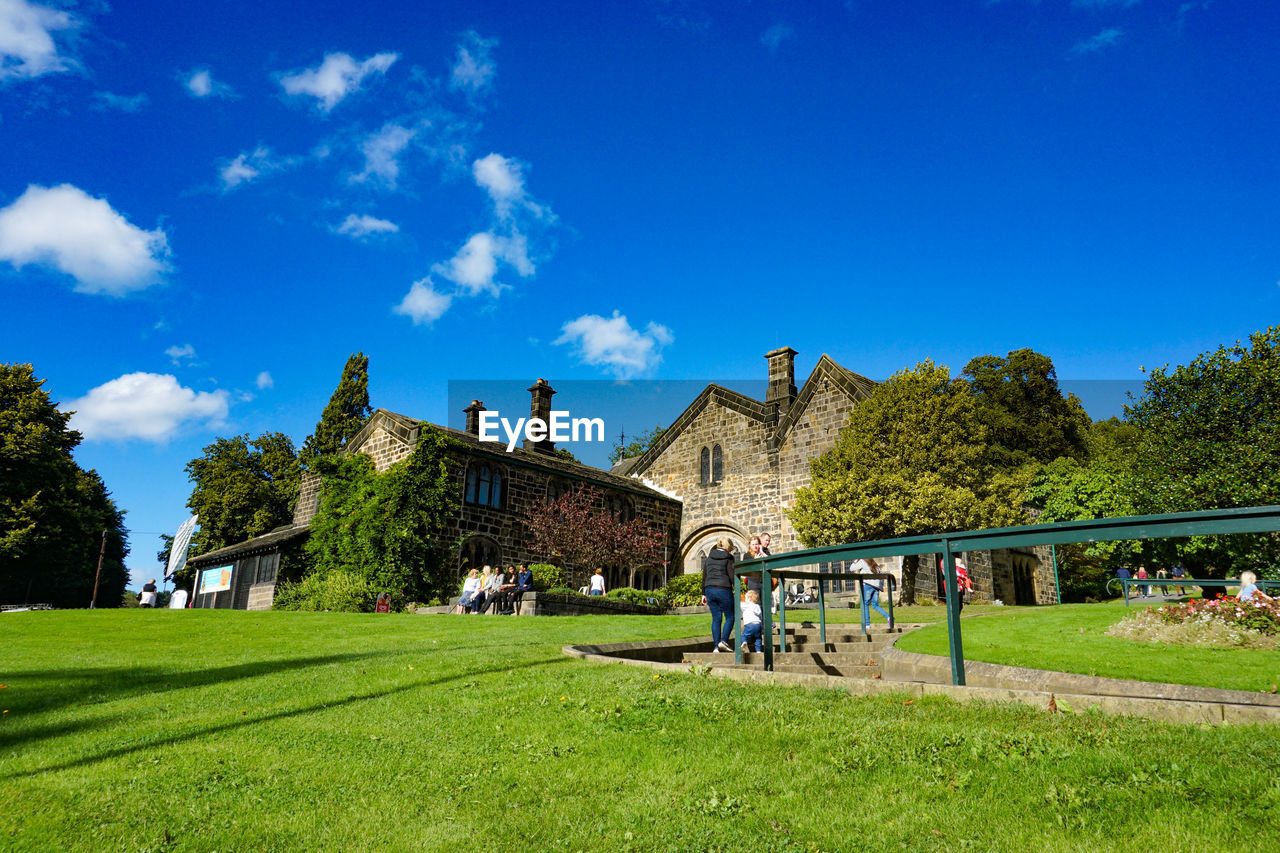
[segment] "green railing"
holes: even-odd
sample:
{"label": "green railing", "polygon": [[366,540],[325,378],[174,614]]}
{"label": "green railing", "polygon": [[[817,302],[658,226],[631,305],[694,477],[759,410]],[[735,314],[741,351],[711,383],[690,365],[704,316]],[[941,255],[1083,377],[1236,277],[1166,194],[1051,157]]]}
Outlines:
{"label": "green railing", "polygon": [[[954,554],[963,552],[1099,541],[1130,540],[1280,531],[1280,506],[1264,506],[1106,519],[1049,523],[1015,527],[896,538],[807,549],[741,562],[735,569],[735,591],[741,588],[740,576],[760,574],[762,603],[765,670],[773,670],[771,581],[775,577],[821,577],[857,580],[857,573],[790,569],[791,567],[840,562],[869,557],[886,557],[941,553],[943,557],[949,645],[953,684],[962,686],[965,682]],[[820,595],[819,609],[825,643],[825,602]],[[740,661],[740,638],[734,659]]]}

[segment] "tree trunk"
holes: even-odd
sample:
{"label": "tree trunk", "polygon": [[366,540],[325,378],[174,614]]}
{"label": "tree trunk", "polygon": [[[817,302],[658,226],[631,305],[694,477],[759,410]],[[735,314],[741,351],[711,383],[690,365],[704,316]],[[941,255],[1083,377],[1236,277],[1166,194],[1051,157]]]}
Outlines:
{"label": "tree trunk", "polygon": [[902,587],[900,601],[902,605],[914,605],[916,596],[916,584],[919,562],[919,555],[907,555],[902,558]]}

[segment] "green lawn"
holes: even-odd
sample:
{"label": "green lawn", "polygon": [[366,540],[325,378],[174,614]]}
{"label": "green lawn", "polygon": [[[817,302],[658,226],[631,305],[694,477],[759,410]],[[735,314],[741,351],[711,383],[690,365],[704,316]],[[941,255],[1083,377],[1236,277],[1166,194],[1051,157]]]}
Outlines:
{"label": "green lawn", "polygon": [[761,686],[566,659],[561,644],[688,636],[707,630],[705,617],[504,618],[137,610],[0,615],[0,814],[0,850],[750,850],[1259,850],[1280,848],[1280,728],[1205,729],[1094,715],[1051,715],[1031,709],[890,696],[854,698],[836,691]]}
{"label": "green lawn", "polygon": [[[1062,605],[1033,608],[984,607],[982,618],[962,618],[961,631],[964,654],[968,660],[1110,677],[1255,691],[1271,691],[1280,681],[1280,654],[1273,650],[1201,648],[1137,642],[1105,636],[1106,629],[1140,607],[1125,608],[1122,601],[1093,604]],[[904,636],[896,646],[905,651],[942,655],[949,654],[945,620]]]}

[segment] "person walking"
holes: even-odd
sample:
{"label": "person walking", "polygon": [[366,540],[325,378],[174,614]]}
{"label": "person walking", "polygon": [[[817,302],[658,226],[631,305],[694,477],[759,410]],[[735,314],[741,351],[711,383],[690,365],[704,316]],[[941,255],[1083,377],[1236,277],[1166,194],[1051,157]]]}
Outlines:
{"label": "person walking", "polygon": [[[893,620],[890,616],[878,603],[878,598],[883,589],[883,582],[879,579],[869,579],[861,581],[861,600],[862,622],[865,629],[870,621],[870,610],[874,610],[882,615],[888,623],[891,631],[893,627]],[[873,557],[854,561],[853,570],[859,574],[879,574],[879,565]]]}
{"label": "person walking", "polygon": [[590,579],[590,584],[589,595],[594,596],[604,596],[606,592],[605,581],[601,569],[597,568]]}
{"label": "person walking", "polygon": [[721,537],[703,561],[702,574],[702,603],[710,608],[712,627],[712,652],[730,652],[735,616],[732,591],[734,558],[731,552],[732,545],[728,537]]}
{"label": "person walking", "polygon": [[140,595],[139,600],[140,607],[147,608],[153,608],[157,601],[158,596],[156,580],[153,578],[143,585]]}

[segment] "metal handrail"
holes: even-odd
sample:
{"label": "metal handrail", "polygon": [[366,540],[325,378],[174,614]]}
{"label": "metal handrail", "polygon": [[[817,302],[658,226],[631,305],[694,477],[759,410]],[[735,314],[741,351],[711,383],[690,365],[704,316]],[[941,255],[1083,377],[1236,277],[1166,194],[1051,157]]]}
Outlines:
{"label": "metal handrail", "polygon": [[[772,577],[813,577],[822,574],[797,571],[789,567],[886,556],[903,556],[938,553],[943,554],[944,584],[949,605],[947,614],[949,646],[953,684],[965,684],[964,663],[959,617],[955,553],[961,552],[1088,542],[1280,531],[1280,506],[1274,505],[1104,519],[1046,523],[1004,528],[923,535],[819,547],[749,560],[735,568],[735,592],[741,591],[740,576],[757,573],[761,574],[765,670],[773,670],[771,583]],[[734,658],[740,661],[740,642]],[[735,602],[735,616],[740,607]],[[825,603],[820,599],[820,612]]]}

